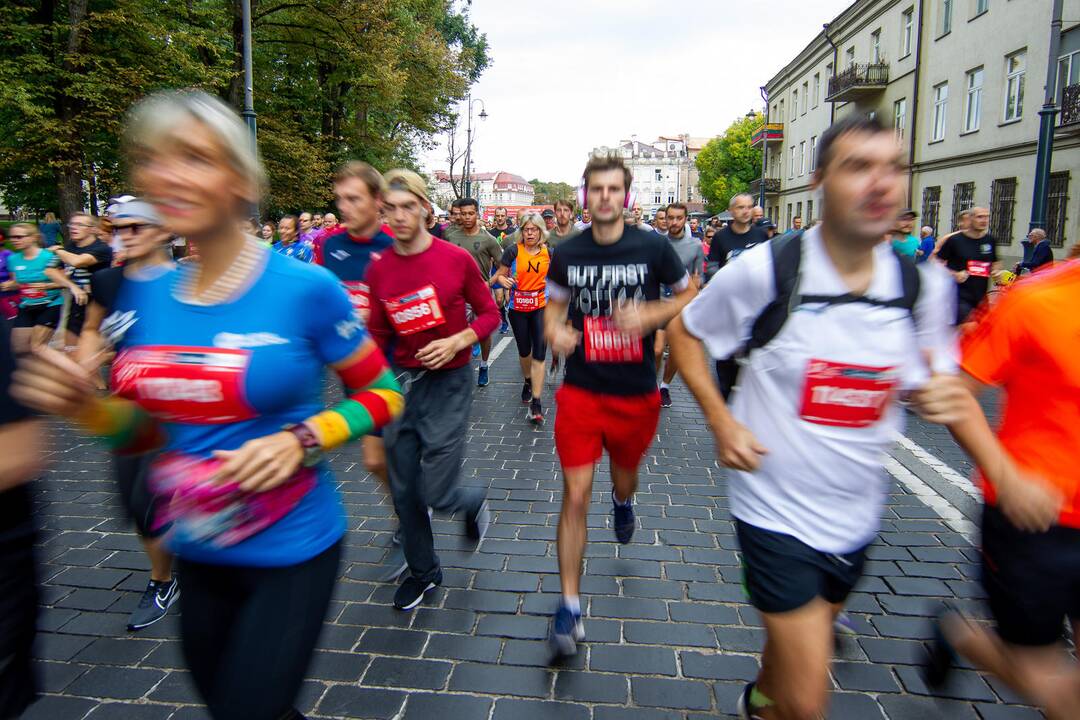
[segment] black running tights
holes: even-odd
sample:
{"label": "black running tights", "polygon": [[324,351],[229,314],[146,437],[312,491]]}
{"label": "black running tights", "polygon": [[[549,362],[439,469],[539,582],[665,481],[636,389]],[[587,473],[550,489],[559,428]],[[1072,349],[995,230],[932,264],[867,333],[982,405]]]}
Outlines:
{"label": "black running tights", "polygon": [[184,654],[196,685],[214,720],[279,720],[296,717],[294,704],[304,679],[327,610],[338,573],[341,547],[340,541],[319,555],[297,565],[281,567],[252,567],[218,566],[181,560],[178,574],[181,578],[181,636]]}
{"label": "black running tights", "polygon": [[525,312],[513,310],[509,311],[509,321],[516,341],[519,357],[523,358],[531,356],[534,360],[543,362],[546,356],[546,344],[544,336],[544,310],[541,308],[536,310]]}

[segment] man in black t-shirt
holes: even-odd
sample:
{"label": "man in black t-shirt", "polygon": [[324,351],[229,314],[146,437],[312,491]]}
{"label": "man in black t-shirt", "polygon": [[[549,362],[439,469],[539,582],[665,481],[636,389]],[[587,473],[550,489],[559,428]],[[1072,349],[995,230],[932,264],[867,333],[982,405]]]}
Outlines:
{"label": "man in black t-shirt", "polygon": [[978,207],[970,209],[968,229],[950,236],[937,252],[937,257],[952,273],[958,284],[957,293],[957,324],[962,324],[986,296],[991,279],[1000,271],[1001,265],[996,252],[996,240],[988,233],[989,221],[989,211],[985,208]]}
{"label": "man in black t-shirt", "polygon": [[37,598],[33,549],[35,533],[31,517],[31,497],[26,484],[39,470],[44,430],[39,423],[31,419],[29,412],[10,397],[9,389],[14,363],[10,341],[10,324],[0,318],[0,718],[19,717],[36,697],[37,685],[31,663],[32,647],[36,630]]}
{"label": "man in black t-shirt", "polygon": [[[113,259],[113,252],[109,245],[98,238],[96,221],[89,215],[80,214],[74,216],[69,226],[70,238],[64,245],[64,249],[56,249],[55,253],[68,268],[71,279],[90,296],[92,275],[99,271],[110,267]],[[69,310],[66,328],[67,334],[66,343],[68,347],[76,347],[85,317],[85,306],[73,301]]]}
{"label": "man in black t-shirt", "polygon": [[[551,644],[558,655],[576,654],[577,642],[584,638],[579,595],[581,565],[586,543],[586,519],[596,465],[606,448],[611,459],[615,534],[620,543],[629,543],[635,528],[632,498],[637,486],[638,467],[656,432],[661,407],[652,349],[654,330],[669,321],[696,294],[682,261],[666,238],[624,225],[623,211],[628,205],[632,177],[619,154],[593,156],[584,170],[585,207],[591,214],[593,225],[555,248],[547,278],[549,298],[545,313],[545,335],[553,350],[567,357],[565,382],[556,394],[555,444],[563,470],[564,490],[558,536],[562,598],[552,626]],[[662,283],[675,291],[674,302],[660,302]]]}

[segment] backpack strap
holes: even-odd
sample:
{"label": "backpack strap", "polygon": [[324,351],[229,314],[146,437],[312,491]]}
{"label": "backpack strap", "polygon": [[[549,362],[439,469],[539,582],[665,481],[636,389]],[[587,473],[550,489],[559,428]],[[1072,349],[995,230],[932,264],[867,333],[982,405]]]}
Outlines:
{"label": "backpack strap", "polygon": [[750,337],[743,350],[743,354],[747,355],[754,350],[764,347],[778,335],[790,314],[799,301],[797,290],[799,283],[802,254],[802,244],[803,230],[770,240],[769,245],[772,257],[775,297],[763,310],[755,320],[751,328]]}

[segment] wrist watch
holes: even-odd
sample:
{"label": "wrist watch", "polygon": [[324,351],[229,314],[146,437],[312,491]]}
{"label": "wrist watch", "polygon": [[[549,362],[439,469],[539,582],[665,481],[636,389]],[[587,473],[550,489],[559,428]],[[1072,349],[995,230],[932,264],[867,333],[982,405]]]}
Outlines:
{"label": "wrist watch", "polygon": [[285,426],[283,430],[291,433],[299,440],[303,454],[301,466],[305,468],[310,468],[315,466],[322,460],[324,452],[322,447],[318,439],[312,430],[305,423],[299,423]]}

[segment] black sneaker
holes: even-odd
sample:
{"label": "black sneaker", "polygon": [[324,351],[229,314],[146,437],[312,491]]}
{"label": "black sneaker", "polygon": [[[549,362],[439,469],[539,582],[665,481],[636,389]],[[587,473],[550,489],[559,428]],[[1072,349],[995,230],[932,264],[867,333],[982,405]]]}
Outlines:
{"label": "black sneaker", "polygon": [[165,617],[169,609],[181,595],[178,580],[174,577],[171,581],[165,582],[150,580],[136,610],[131,613],[127,627],[130,633],[150,626]]}
{"label": "black sneaker", "polygon": [[932,621],[932,637],[929,643],[929,650],[923,661],[921,672],[926,685],[933,690],[939,690],[944,687],[952,671],[959,659],[958,653],[946,637],[942,625],[945,618],[950,615],[962,617],[956,608],[947,604],[938,610]]}
{"label": "black sneaker", "polygon": [[530,381],[525,381],[523,385],[521,396],[521,400],[522,404],[528,404],[532,398],[532,389]]}
{"label": "black sneaker", "polygon": [[395,594],[393,604],[396,609],[404,611],[411,610],[421,603],[425,594],[434,589],[441,583],[441,575],[435,580],[428,582],[421,581],[410,575],[401,584]]}
{"label": "black sneaker", "polygon": [[672,401],[669,389],[667,388],[660,388],[660,403],[662,408],[668,408],[672,407]]}
{"label": "black sneaker", "polygon": [[616,500],[614,490],[612,490],[611,495],[613,506],[615,535],[619,543],[624,544],[631,542],[636,527],[635,516],[632,503],[632,498],[627,501],[625,505],[619,504]]}
{"label": "black sneaker", "polygon": [[543,411],[541,403],[539,399],[532,399],[531,404],[530,402],[529,416],[530,421],[537,425],[543,424],[544,418]]}
{"label": "black sneaker", "polygon": [[475,542],[478,543],[483,540],[491,523],[489,507],[486,498],[478,508],[475,513],[466,518],[466,529],[468,537]]}

